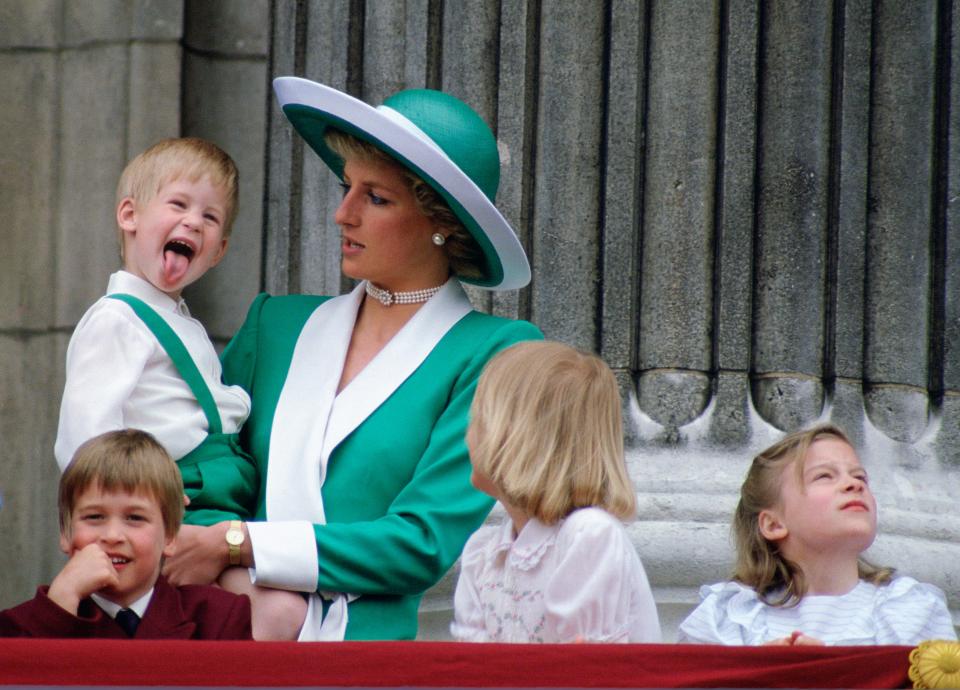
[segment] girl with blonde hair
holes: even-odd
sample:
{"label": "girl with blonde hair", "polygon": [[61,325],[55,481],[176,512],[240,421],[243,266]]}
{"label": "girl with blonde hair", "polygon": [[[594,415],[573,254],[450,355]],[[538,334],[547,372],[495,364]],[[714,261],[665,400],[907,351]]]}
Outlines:
{"label": "girl with blonde hair", "polygon": [[701,588],[701,604],[680,626],[680,641],[740,645],[892,644],[911,645],[933,637],[957,639],[942,591],[908,577],[893,577],[893,570],[872,565],[860,555],[875,541],[877,526],[877,507],[866,473],[845,433],[833,424],[822,424],[790,434],[755,457],[745,479],[732,525],[738,553],[732,581]]}
{"label": "girl with blonde hair", "polygon": [[473,468],[472,485],[501,502],[510,518],[501,525],[487,525],[473,534],[464,549],[455,597],[455,620],[451,629],[455,638],[468,641],[525,642],[659,642],[660,628],[654,601],[642,564],[620,520],[629,520],[635,515],[635,493],[624,463],[620,397],[614,375],[601,359],[556,342],[527,342],[509,347],[490,361],[480,378],[472,405],[467,441]]}

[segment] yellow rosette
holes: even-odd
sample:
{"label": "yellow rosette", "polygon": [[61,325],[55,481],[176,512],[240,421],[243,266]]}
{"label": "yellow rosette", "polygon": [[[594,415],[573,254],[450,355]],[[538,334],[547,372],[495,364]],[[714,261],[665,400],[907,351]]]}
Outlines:
{"label": "yellow rosette", "polygon": [[909,655],[910,665],[909,676],[914,688],[923,689],[960,688],[960,643],[954,641],[940,640],[928,640],[919,644]]}

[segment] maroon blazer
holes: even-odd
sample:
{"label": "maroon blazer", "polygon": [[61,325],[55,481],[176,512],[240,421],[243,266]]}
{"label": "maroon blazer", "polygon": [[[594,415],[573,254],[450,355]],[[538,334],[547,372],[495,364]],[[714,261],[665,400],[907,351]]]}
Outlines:
{"label": "maroon blazer", "polygon": [[[177,639],[252,640],[250,600],[247,596],[234,594],[215,587],[192,585],[173,587],[161,575],[156,584],[151,599],[133,639]],[[113,638],[126,639],[126,634],[117,623],[89,598],[81,600],[78,615],[74,616],[47,597],[48,586],[41,586],[33,599],[13,608],[0,611],[0,637],[77,638]]]}

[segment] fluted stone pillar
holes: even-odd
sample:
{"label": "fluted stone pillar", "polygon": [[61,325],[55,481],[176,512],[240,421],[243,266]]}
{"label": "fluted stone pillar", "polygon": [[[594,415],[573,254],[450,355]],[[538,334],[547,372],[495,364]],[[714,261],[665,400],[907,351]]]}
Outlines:
{"label": "fluted stone pillar", "polygon": [[227,151],[236,162],[240,172],[240,193],[238,213],[224,260],[194,285],[187,289],[184,296],[218,345],[226,343],[242,322],[250,302],[262,288],[264,158],[267,133],[266,119],[269,106],[267,57],[270,50],[270,0],[249,0],[239,3],[229,0],[189,0],[184,3],[182,110],[182,135],[209,139]]}

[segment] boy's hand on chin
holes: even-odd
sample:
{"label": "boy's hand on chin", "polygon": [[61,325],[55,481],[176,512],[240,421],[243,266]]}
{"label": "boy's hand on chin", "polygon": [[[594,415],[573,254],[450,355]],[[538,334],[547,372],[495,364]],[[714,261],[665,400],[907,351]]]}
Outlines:
{"label": "boy's hand on chin", "polygon": [[109,556],[97,543],[91,543],[72,554],[68,562],[52,582],[48,591],[48,597],[62,608],[74,615],[78,612],[79,602],[90,594],[106,588],[119,586],[120,582],[118,574]]}
{"label": "boy's hand on chin", "polygon": [[165,559],[162,571],[169,582],[174,585],[199,584],[206,585],[214,583],[227,565],[225,533],[227,522],[209,527],[190,525],[183,525],[180,529],[175,542],[175,552]]}

